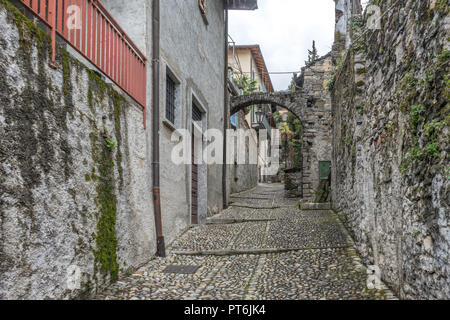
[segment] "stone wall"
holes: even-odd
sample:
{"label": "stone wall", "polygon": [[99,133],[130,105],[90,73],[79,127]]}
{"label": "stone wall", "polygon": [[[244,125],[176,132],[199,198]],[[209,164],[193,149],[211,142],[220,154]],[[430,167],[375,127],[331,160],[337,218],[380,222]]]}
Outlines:
{"label": "stone wall", "polygon": [[332,157],[332,145],[331,126],[332,122],[331,103],[331,97],[327,87],[332,74],[332,56],[329,54],[318,60],[310,66],[304,69],[300,77],[301,81],[301,87],[296,89],[301,91],[306,100],[306,104],[304,114],[301,119],[303,127],[303,144],[302,148],[303,162],[303,188],[303,199],[313,201],[320,183],[319,178],[319,161],[331,161]]}
{"label": "stone wall", "polygon": [[284,184],[285,192],[284,194],[286,198],[299,198],[303,196],[302,188],[303,184],[303,178],[302,171],[297,169],[289,169],[284,171]]}
{"label": "stone wall", "polygon": [[[449,155],[449,64],[450,58],[448,1],[404,0],[383,17],[380,30],[370,31],[353,44],[352,50],[346,53],[337,51],[334,56],[337,65],[333,96],[333,168],[332,189],[335,208],[351,232],[358,249],[366,264],[380,266],[382,279],[403,299],[450,299],[450,280]],[[392,6],[392,1],[376,1],[384,13]],[[357,24],[353,24],[354,40],[362,34]]]}
{"label": "stone wall", "polygon": [[[103,286],[150,260],[155,251],[155,239],[149,169],[151,165],[147,153],[142,108],[104,82],[94,73],[72,58],[60,47],[57,52],[56,68],[50,67],[50,39],[27,20],[13,7],[5,1],[0,1],[0,261],[0,299],[66,299],[86,296]],[[79,273],[81,281],[78,290],[76,281],[71,283],[69,276]]]}

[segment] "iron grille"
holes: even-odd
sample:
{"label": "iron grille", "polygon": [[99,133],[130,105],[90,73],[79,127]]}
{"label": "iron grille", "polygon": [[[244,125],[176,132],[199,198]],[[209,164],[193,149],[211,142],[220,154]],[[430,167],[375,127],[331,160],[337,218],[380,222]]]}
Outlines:
{"label": "iron grille", "polygon": [[167,75],[166,86],[166,119],[172,123],[173,124],[175,124],[175,95],[176,85],[174,81],[168,76]]}
{"label": "iron grille", "polygon": [[195,102],[192,107],[192,117],[193,121],[201,121],[202,119],[202,113],[199,108],[195,105]]}

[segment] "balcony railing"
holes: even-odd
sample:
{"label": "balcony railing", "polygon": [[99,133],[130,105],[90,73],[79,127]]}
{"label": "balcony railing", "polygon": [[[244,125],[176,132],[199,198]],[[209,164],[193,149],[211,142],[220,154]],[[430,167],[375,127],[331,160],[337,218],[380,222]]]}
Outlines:
{"label": "balcony railing", "polygon": [[53,61],[55,57],[55,46],[57,34],[87,59],[142,106],[145,114],[146,98],[146,58],[121,28],[99,0],[18,0],[45,23],[51,31],[53,52]]}

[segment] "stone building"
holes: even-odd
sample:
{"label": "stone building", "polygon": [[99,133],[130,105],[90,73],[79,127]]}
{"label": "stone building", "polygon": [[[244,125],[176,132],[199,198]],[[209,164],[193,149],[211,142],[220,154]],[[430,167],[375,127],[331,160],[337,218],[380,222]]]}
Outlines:
{"label": "stone building", "polygon": [[[223,207],[222,186],[222,165],[212,165],[198,164],[192,173],[192,166],[183,164],[175,165],[172,161],[172,150],[179,142],[177,135],[171,140],[176,129],[187,129],[193,137],[196,129],[200,137],[210,128],[224,130],[224,60],[225,32],[224,7],[221,1],[209,1],[203,13],[196,1],[160,1],[160,80],[160,156],[161,184],[161,205],[163,232],[166,242],[170,243],[178,234],[191,225],[205,220],[208,213],[216,213]],[[103,3],[122,26],[126,29],[132,39],[136,38],[140,46],[151,56],[151,39],[152,35],[151,20],[151,2],[142,0],[126,1],[108,0]],[[194,153],[198,156],[205,150],[206,144],[205,139],[196,137],[194,141]],[[149,80],[147,91],[151,95],[153,85]],[[174,12],[184,12],[174,18]],[[151,124],[152,113],[147,116]],[[152,64],[148,65],[150,73]],[[149,135],[153,132],[148,130]]]}
{"label": "stone building", "polygon": [[335,36],[339,38],[341,37],[345,42],[345,46],[347,49],[350,47],[352,39],[351,34],[351,20],[353,15],[361,14],[362,8],[360,0],[335,0],[335,11],[336,17],[335,32]]}
{"label": "stone building", "polygon": [[[222,164],[174,165],[171,159],[174,147],[179,143],[178,136],[174,136],[175,130],[184,129],[189,131],[193,140],[193,152],[198,159],[202,157],[207,145],[205,133],[208,129],[218,129],[223,132],[225,121],[228,126],[228,116],[225,110],[224,87],[227,80],[224,73],[226,67],[224,59],[225,46],[229,40],[225,32],[225,23],[224,9],[254,10],[257,6],[255,0],[243,1],[211,1],[198,3],[194,1],[160,1],[160,45],[161,49],[160,63],[161,131],[160,129],[161,204],[163,232],[168,244],[180,233],[194,223],[203,223],[206,218],[219,212],[224,206],[224,193],[230,193],[230,187],[224,188],[224,173]],[[151,5],[148,1],[140,0],[127,1],[107,0],[105,4],[111,13],[126,29],[132,39],[136,40],[151,57]],[[173,111],[168,111],[168,86],[173,89]],[[151,84],[149,80],[147,92],[151,93]],[[182,15],[173,16],[174,12],[183,12]],[[233,172],[226,172],[230,177]],[[149,120],[153,116],[148,114]]]}
{"label": "stone building", "polygon": [[[2,142],[0,149],[0,299],[54,299],[86,296],[151,260],[156,250],[154,204],[152,193],[152,121],[152,88],[152,2],[141,0],[106,0],[102,3],[147,59],[147,108],[143,108],[96,68],[67,45],[57,45],[55,62],[51,61],[51,44],[47,36],[7,1],[0,2],[0,134]],[[193,178],[193,165],[176,165],[170,160],[174,144],[171,138],[175,129],[185,129],[202,133],[211,128],[223,130],[228,124],[225,83],[226,75],[226,9],[256,9],[256,0],[226,1],[208,1],[205,8],[196,1],[165,1],[160,1],[160,76],[159,80],[160,103],[160,152],[162,232],[166,245],[193,223],[202,222],[207,216],[220,210],[224,204],[224,174],[230,174],[220,165],[199,165],[195,171],[197,179]],[[197,151],[204,150],[206,141],[201,136],[194,145]],[[30,17],[34,17],[17,1],[11,1]],[[193,186],[194,181],[198,185],[195,193]],[[197,214],[194,220],[193,208]]]}

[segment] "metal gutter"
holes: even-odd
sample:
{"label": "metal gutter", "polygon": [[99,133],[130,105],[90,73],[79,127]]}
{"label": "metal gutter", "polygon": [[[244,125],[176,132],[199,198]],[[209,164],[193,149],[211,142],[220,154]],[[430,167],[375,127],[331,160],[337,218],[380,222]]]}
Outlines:
{"label": "metal gutter", "polygon": [[227,155],[226,130],[228,129],[229,117],[229,103],[228,80],[228,9],[226,5],[224,5],[224,22],[225,26],[224,31],[224,114],[223,149],[222,182],[223,202],[223,209],[226,209],[228,206],[227,191]]}

